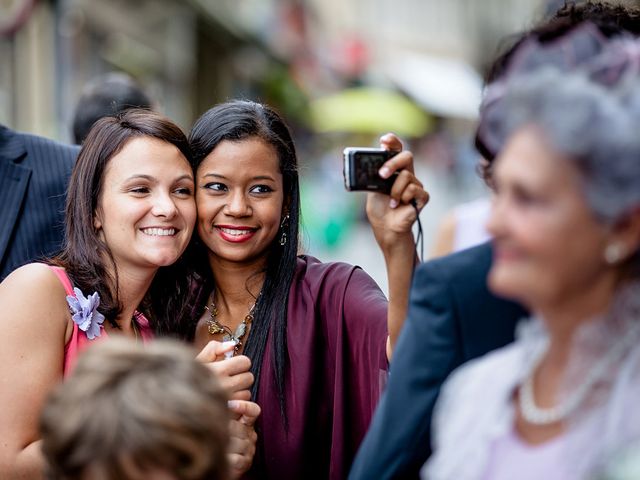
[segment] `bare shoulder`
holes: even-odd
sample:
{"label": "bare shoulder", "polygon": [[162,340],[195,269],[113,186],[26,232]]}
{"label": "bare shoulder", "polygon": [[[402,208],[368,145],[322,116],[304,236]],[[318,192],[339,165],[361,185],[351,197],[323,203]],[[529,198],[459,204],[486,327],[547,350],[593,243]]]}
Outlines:
{"label": "bare shoulder", "polygon": [[0,285],[0,310],[2,314],[0,321],[0,385],[11,388],[0,388],[0,435],[2,442],[0,457],[11,451],[17,452],[38,439],[38,415],[47,395],[63,376],[65,346],[71,321],[64,288],[54,272],[45,264],[30,264],[13,271]]}
{"label": "bare shoulder", "polygon": [[0,287],[19,285],[23,285],[26,283],[32,283],[52,286],[59,285],[64,292],[64,288],[50,266],[43,263],[29,263],[11,272],[0,285]]}
{"label": "bare shoulder", "polygon": [[50,267],[41,263],[32,263],[21,267],[12,272],[0,285],[0,309],[3,313],[3,323],[13,324],[12,320],[19,321],[22,327],[29,328],[31,324],[40,323],[47,318],[46,326],[50,333],[57,333],[66,331],[68,316],[65,288]]}

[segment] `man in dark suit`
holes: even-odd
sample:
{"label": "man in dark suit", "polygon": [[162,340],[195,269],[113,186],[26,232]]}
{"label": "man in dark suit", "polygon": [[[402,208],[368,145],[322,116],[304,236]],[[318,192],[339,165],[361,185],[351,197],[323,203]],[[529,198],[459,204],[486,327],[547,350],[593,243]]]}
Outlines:
{"label": "man in dark suit", "polygon": [[73,147],[35,136],[16,132],[0,125],[0,279],[4,279],[15,268],[44,256],[50,256],[59,250],[62,244],[64,232],[64,209],[67,184],[79,147]]}
{"label": "man in dark suit", "polygon": [[[483,245],[422,264],[416,270],[411,293],[407,319],[395,348],[387,385],[368,432],[359,450],[349,476],[350,480],[417,478],[419,470],[430,454],[431,444],[430,432],[433,409],[442,384],[450,373],[463,363],[513,341],[515,324],[527,314],[521,307],[492,295],[487,288],[486,280],[491,264],[491,244]],[[504,54],[495,61],[490,74],[489,83],[502,77],[513,54],[528,38],[534,38],[542,44],[558,38],[583,21],[590,20],[607,38],[623,32],[640,35],[640,16],[638,11],[602,2],[565,6],[552,17],[524,35]],[[480,134],[486,125],[481,111],[480,126],[476,140],[477,149],[491,162],[496,153]],[[484,172],[489,181],[490,163]]]}

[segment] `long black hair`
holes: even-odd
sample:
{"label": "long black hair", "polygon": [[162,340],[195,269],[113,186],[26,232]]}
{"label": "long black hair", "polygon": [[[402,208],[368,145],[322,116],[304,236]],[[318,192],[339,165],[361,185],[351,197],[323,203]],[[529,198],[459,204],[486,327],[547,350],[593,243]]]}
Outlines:
{"label": "long black hair", "polygon": [[[280,229],[268,251],[264,283],[255,308],[254,318],[243,353],[252,360],[251,370],[255,378],[251,396],[256,397],[261,378],[260,374],[268,335],[272,329],[275,379],[283,419],[286,425],[284,390],[284,373],[287,361],[287,347],[286,336],[288,296],[296,266],[300,212],[300,202],[297,159],[294,143],[289,130],[283,119],[270,107],[256,102],[235,100],[214,107],[201,116],[194,125],[189,136],[189,142],[193,157],[194,173],[205,157],[223,141],[240,141],[251,138],[258,138],[275,148],[278,155],[280,171],[283,176],[284,199],[282,217],[288,216],[288,220],[283,221]],[[207,280],[208,286],[213,288],[213,278],[207,261],[203,261],[203,247],[195,237],[190,248],[195,249],[192,264],[194,270]],[[197,312],[202,313],[206,296],[201,294]],[[281,245],[282,234],[286,235],[286,243]]]}

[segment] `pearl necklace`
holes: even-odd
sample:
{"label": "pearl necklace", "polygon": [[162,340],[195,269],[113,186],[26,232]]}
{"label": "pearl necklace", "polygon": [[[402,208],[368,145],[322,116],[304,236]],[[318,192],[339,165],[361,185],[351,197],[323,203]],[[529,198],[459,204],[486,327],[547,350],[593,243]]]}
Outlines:
{"label": "pearl necklace", "polygon": [[534,375],[543,357],[545,352],[541,353],[529,373],[520,386],[518,392],[519,407],[522,417],[529,423],[535,425],[549,425],[563,420],[576,410],[585,400],[588,394],[597,382],[609,371],[610,367],[622,358],[629,348],[636,343],[640,328],[637,324],[634,329],[628,333],[610,349],[599,361],[595,363],[587,374],[584,380],[566,400],[552,407],[546,408],[538,407],[535,403],[533,380]]}

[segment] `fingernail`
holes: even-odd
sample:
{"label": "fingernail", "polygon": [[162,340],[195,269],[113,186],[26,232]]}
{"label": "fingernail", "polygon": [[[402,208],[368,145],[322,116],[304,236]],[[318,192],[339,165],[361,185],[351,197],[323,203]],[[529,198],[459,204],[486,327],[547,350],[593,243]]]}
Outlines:
{"label": "fingernail", "polygon": [[391,173],[390,169],[387,167],[381,167],[379,171],[379,175],[383,178],[388,178]]}
{"label": "fingernail", "polygon": [[230,400],[226,403],[228,404],[228,408],[233,409],[238,408],[240,404],[237,400]]}
{"label": "fingernail", "polygon": [[234,347],[236,344],[237,343],[233,340],[229,340],[231,341],[226,341],[222,343],[223,348],[227,348]]}
{"label": "fingernail", "polygon": [[389,207],[393,209],[397,207],[399,203],[398,202],[396,199],[391,198],[389,202]]}

